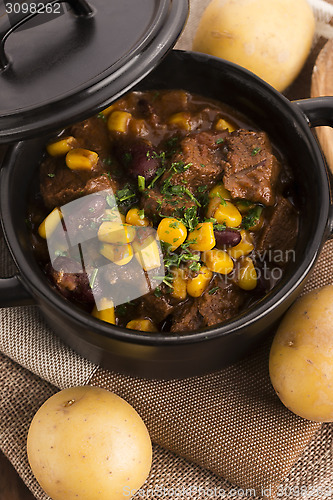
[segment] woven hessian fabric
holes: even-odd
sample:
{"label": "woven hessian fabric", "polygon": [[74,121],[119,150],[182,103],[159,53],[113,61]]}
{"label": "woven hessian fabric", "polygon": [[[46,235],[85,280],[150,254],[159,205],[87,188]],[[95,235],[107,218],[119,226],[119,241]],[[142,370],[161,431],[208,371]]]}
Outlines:
{"label": "woven hessian fabric", "polygon": [[[154,444],[153,466],[148,480],[135,498],[190,498],[196,500],[210,498],[250,499],[276,496],[283,499],[314,498],[319,500],[332,498],[333,468],[332,454],[333,438],[332,425],[309,422],[294,415],[281,404],[271,386],[268,374],[268,355],[271,338],[244,360],[214,374],[175,381],[150,381],[116,374],[98,367],[76,354],[52,333],[35,307],[21,307],[0,310],[0,424],[0,447],[38,500],[48,499],[32,475],[26,456],[26,440],[29,424],[38,407],[51,395],[61,388],[88,383],[109,389],[123,397],[136,408],[146,423]],[[305,288],[305,292],[326,284],[333,284],[333,241],[326,243],[315,268]],[[288,97],[299,98],[309,96],[311,68],[322,42],[314,47],[301,76],[289,90]],[[189,23],[178,47],[189,48],[196,21],[209,0],[192,0]],[[14,266],[0,237],[0,276],[10,276],[14,271]]]}

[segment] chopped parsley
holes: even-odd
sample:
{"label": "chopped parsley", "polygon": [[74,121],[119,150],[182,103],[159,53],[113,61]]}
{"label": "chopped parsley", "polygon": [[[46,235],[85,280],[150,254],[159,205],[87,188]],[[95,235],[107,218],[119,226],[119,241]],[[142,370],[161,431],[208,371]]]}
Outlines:
{"label": "chopped parsley", "polygon": [[112,180],[111,173],[109,170],[107,173],[103,173],[102,175],[108,177],[108,178],[112,184]]}
{"label": "chopped parsley", "polygon": [[217,286],[213,288],[208,292],[209,295],[213,295],[214,294],[219,290],[219,286]]}
{"label": "chopped parsley", "polygon": [[219,231],[224,231],[226,228],[226,224],[224,223],[222,224],[214,224],[214,230]]}
{"label": "chopped parsley", "polygon": [[90,279],[90,288],[93,289],[97,276],[99,269],[97,268],[95,268],[92,273]]}
{"label": "chopped parsley", "polygon": [[252,150],[251,155],[251,156],[255,156],[256,155],[261,151],[261,147],[256,147]]}
{"label": "chopped parsley", "polygon": [[195,202],[198,207],[201,207],[201,204],[191,192],[186,188],[185,187],[184,191],[191,200]]}
{"label": "chopped parsley", "polygon": [[248,230],[257,224],[260,218],[263,208],[262,206],[257,205],[257,206],[250,210],[247,215],[243,218],[241,226],[246,230]]}
{"label": "chopped parsley", "polygon": [[145,190],[145,177],[140,175],[138,177],[138,189],[141,193],[142,192]]}
{"label": "chopped parsley", "polygon": [[223,138],[219,138],[216,140],[216,144],[220,144],[224,142],[224,139]]}
{"label": "chopped parsley", "polygon": [[147,187],[149,189],[153,188],[158,179],[163,175],[166,169],[163,166],[157,169],[155,177],[153,178],[151,182]]}
{"label": "chopped parsley", "polygon": [[47,173],[48,177],[53,178],[55,177],[55,173],[48,173],[48,175]]}
{"label": "chopped parsley", "polygon": [[194,230],[195,228],[199,223],[199,219],[197,213],[197,207],[193,206],[186,209],[181,220],[190,232]]}
{"label": "chopped parsley", "polygon": [[124,188],[117,191],[116,194],[116,198],[119,203],[122,203],[126,201],[135,197],[136,195],[130,187],[124,187]]}
{"label": "chopped parsley", "polygon": [[224,206],[228,205],[227,204],[227,202],[220,193],[216,193],[212,194],[213,199],[214,198],[216,197],[220,198],[220,204]]}
{"label": "chopped parsley", "polygon": [[159,288],[161,287],[156,287],[155,291],[154,289],[154,294],[157,298],[161,297],[163,293],[161,289]]}
{"label": "chopped parsley", "polygon": [[142,209],[138,211],[139,217],[141,220],[144,219],[145,215],[144,213],[144,209]]}

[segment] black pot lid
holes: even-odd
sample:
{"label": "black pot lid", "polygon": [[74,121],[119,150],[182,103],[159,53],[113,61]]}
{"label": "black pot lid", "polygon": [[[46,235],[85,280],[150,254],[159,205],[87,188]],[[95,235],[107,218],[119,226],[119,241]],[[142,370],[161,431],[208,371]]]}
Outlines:
{"label": "black pot lid", "polygon": [[[28,138],[60,129],[69,124],[82,120],[106,107],[133,86],[152,70],[166,53],[173,47],[183,28],[188,14],[188,0],[89,0],[89,5],[83,0],[68,0],[68,4],[51,1],[41,9],[42,2],[31,3],[27,2],[7,1],[0,6],[0,93],[0,143],[6,143]],[[35,15],[33,5],[41,12]]]}

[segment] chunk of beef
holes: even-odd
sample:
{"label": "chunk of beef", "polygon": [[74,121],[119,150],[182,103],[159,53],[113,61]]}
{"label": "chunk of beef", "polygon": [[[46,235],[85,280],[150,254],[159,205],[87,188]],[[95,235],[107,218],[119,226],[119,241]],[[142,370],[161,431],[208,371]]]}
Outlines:
{"label": "chunk of beef", "polygon": [[59,292],[65,297],[81,304],[87,304],[88,307],[92,307],[94,303],[94,299],[92,291],[90,287],[89,280],[87,273],[83,270],[81,265],[77,262],[67,257],[58,257],[53,263],[53,267],[50,263],[47,268],[47,273],[51,281]]}
{"label": "chunk of beef", "polygon": [[174,196],[166,197],[156,188],[150,190],[146,190],[143,195],[141,201],[141,205],[146,216],[155,220],[159,218],[160,214],[168,216],[182,217],[185,211],[190,208],[196,206],[195,201],[186,195],[178,196]]}
{"label": "chunk of beef", "polygon": [[90,150],[95,152],[98,154],[102,161],[108,159],[110,156],[110,142],[108,130],[106,122],[101,118],[94,116],[80,123],[74,125],[69,128],[68,134],[76,138],[78,143],[78,147]]}
{"label": "chunk of beef", "polygon": [[175,166],[175,174],[167,170],[162,179],[162,183],[169,178],[172,185],[185,185],[188,190],[194,194],[199,186],[210,186],[215,184],[221,178],[224,168],[224,162],[220,153],[219,139],[222,140],[228,135],[228,131],[216,132],[207,131],[190,135],[184,138],[180,143],[181,151],[173,156],[172,162]]}
{"label": "chunk of beef", "polygon": [[244,292],[232,283],[228,284],[215,277],[209,286],[200,297],[190,301],[181,308],[177,309],[172,319],[172,323],[171,332],[175,332],[192,331],[201,328],[212,326],[226,321],[235,316],[239,311],[245,300],[245,296]]}
{"label": "chunk of beef", "polygon": [[175,303],[169,295],[163,294],[159,297],[155,296],[154,292],[151,292],[143,297],[141,303],[141,314],[148,317],[152,319],[154,323],[158,324],[163,321],[174,311],[175,307]]}
{"label": "chunk of beef", "polygon": [[203,319],[198,310],[198,305],[196,301],[188,301],[183,307],[176,310],[173,316],[172,321],[172,325],[170,331],[174,333],[197,330],[203,326]]}
{"label": "chunk of beef", "polygon": [[93,172],[82,170],[72,170],[67,167],[63,158],[54,158],[48,157],[41,166],[40,173],[40,189],[43,200],[47,208],[52,209],[57,206],[59,207],[68,203],[80,197],[102,190],[111,189],[115,192],[118,188],[118,182],[107,172],[107,168],[100,160]]}
{"label": "chunk of beef", "polygon": [[270,142],[266,133],[262,132],[252,132],[245,130],[237,130],[229,135],[225,140],[226,162],[223,180],[225,186],[230,192],[233,198],[242,198],[254,202],[270,206],[274,205],[276,195],[275,191],[281,166],[273,154]]}
{"label": "chunk of beef", "polygon": [[271,217],[268,223],[263,229],[259,237],[256,250],[262,260],[283,265],[287,263],[292,257],[293,249],[296,243],[298,228],[298,218],[297,211],[287,198],[280,197],[277,202],[276,206],[273,208]]}
{"label": "chunk of beef", "polygon": [[197,304],[198,310],[202,318],[204,326],[209,327],[226,321],[237,315],[244,301],[244,292],[232,283],[226,285],[220,278],[215,278],[210,285],[197,300]]}

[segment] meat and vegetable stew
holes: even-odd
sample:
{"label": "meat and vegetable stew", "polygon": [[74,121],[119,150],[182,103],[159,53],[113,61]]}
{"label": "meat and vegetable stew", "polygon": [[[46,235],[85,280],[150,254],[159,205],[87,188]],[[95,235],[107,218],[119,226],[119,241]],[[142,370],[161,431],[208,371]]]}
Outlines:
{"label": "meat and vegetable stew", "polygon": [[184,332],[209,327],[229,320],[262,298],[281,278],[287,264],[292,258],[297,235],[298,216],[293,194],[293,180],[290,169],[282,157],[273,147],[268,136],[225,105],[181,90],[165,91],[132,92],[116,102],[97,116],[69,128],[47,145],[47,152],[40,168],[39,187],[35,191],[28,213],[33,244],[37,257],[53,287],[64,297],[103,321],[140,331]]}

